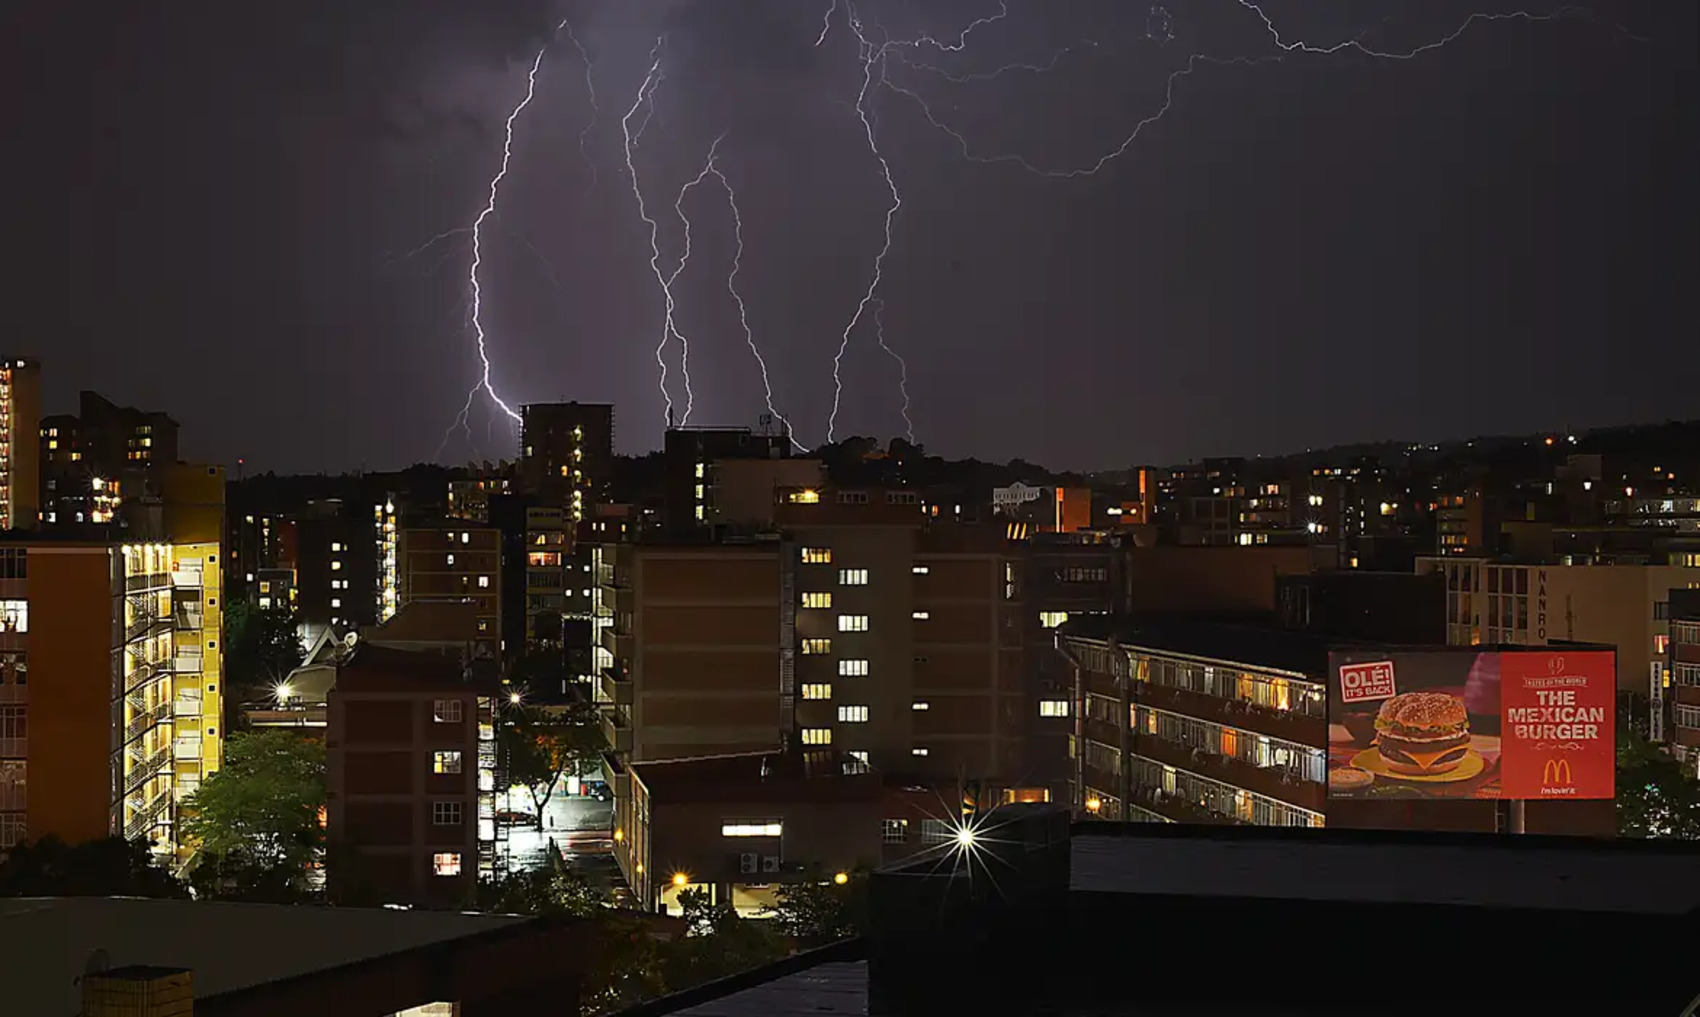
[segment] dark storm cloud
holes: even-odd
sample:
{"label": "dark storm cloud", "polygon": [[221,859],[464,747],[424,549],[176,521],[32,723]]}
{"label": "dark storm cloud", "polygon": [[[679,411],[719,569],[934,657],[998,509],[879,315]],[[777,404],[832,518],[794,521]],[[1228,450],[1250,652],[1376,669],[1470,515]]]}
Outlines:
{"label": "dark storm cloud", "polygon": [[[502,128],[539,46],[548,44],[534,105],[516,125],[513,162],[485,248],[485,319],[497,389],[512,398],[614,400],[625,448],[653,446],[663,420],[653,355],[662,309],[622,155],[620,130],[657,34],[668,34],[667,75],[636,161],[669,268],[682,238],[672,201],[723,131],[722,166],[740,195],[747,249],[740,281],[781,408],[818,440],[832,396],[832,356],[867,281],[889,197],[852,106],[862,78],[842,9],[825,44],[813,46],[828,0],[603,0],[308,0],[269,9],[213,2],[107,5],[90,24],[43,32],[31,21],[90,9],[35,0],[7,37],[16,158],[8,168],[22,271],[0,276],[16,349],[46,359],[51,408],[64,408],[80,386],[180,416],[189,454],[289,469],[390,465],[432,454],[476,374],[466,319],[468,246],[456,233],[409,259],[400,256],[477,215],[501,153]],[[1085,465],[1693,413],[1679,386],[1648,383],[1646,364],[1673,378],[1693,369],[1700,314],[1688,293],[1698,267],[1695,4],[1624,0],[1600,11],[1657,42],[1632,45],[1599,25],[1502,23],[1473,29],[1448,49],[1408,62],[1294,55],[1276,65],[1205,68],[1175,84],[1171,111],[1095,177],[1047,182],[1008,164],[974,165],[903,96],[878,92],[868,106],[903,196],[882,292],[887,342],[907,358],[919,438],[942,451]],[[1234,0],[1170,5],[1172,37],[1151,38],[1152,5],[1121,0],[1010,0],[1010,19],[977,32],[967,52],[914,54],[958,76],[1067,53],[1052,72],[957,84],[923,70],[893,68],[980,152],[1016,152],[1047,168],[1089,165],[1162,104],[1167,77],[1195,51],[1242,58],[1274,52],[1258,20]],[[696,423],[750,423],[762,407],[760,380],[725,287],[732,247],[725,199],[711,183],[690,195],[694,257],[678,288],[681,326],[692,336]],[[1289,38],[1413,45],[1454,29],[1470,8],[1461,0],[1360,3],[1269,0],[1264,6]],[[888,434],[901,427],[896,367],[866,323],[849,338],[842,428]],[[859,7],[874,30],[948,35],[996,8],[995,0],[868,0]],[[567,13],[596,64],[597,126],[578,140],[591,117],[579,54],[554,28]],[[476,400],[472,436],[487,456],[512,447]],[[84,67],[93,68],[93,131],[88,125]]]}

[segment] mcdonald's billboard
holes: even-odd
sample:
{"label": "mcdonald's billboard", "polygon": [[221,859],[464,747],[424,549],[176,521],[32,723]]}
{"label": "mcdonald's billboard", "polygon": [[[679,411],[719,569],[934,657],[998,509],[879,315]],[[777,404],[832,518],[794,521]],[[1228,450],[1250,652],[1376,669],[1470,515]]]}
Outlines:
{"label": "mcdonald's billboard", "polygon": [[1350,650],[1331,653],[1329,701],[1329,795],[1344,798],[1607,799],[1614,797],[1616,660],[1614,650],[1436,650],[1385,652]]}

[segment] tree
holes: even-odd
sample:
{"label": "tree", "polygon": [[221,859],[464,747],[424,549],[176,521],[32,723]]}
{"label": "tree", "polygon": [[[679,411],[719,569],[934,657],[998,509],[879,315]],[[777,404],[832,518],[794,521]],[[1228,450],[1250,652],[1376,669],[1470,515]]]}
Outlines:
{"label": "tree", "polygon": [[255,608],[243,601],[234,601],[225,615],[226,649],[225,664],[228,681],[252,688],[269,688],[279,684],[305,659],[305,652],[297,633],[297,621],[289,610]]}
{"label": "tree", "polygon": [[1700,839],[1700,781],[1660,746],[1647,740],[1631,727],[1620,730],[1616,802],[1620,836],[1626,837]]}
{"label": "tree", "polygon": [[204,884],[211,892],[232,892],[271,899],[299,891],[322,843],[321,811],[326,799],[324,745],[287,731],[274,730],[233,735],[227,744],[224,766],[213,774],[184,803],[183,832],[199,845],[198,885]]}
{"label": "tree", "polygon": [[662,946],[660,960],[661,977],[670,991],[676,992],[768,964],[789,955],[790,950],[778,928],[766,920],[741,918],[729,903],[712,904],[705,890],[684,890],[679,893],[680,910],[688,929],[688,934]]}
{"label": "tree", "polygon": [[148,843],[113,837],[68,846],[54,835],[14,845],[0,864],[0,896],[105,896],[184,897],[185,888],[155,863]]}
{"label": "tree", "polygon": [[599,754],[605,746],[599,716],[593,703],[576,702],[558,711],[520,705],[508,706],[500,734],[502,758],[507,769],[509,783],[526,787],[535,807],[535,821],[542,829],[544,808],[551,799],[562,776],[581,771],[585,761]]}
{"label": "tree", "polygon": [[863,872],[848,873],[844,885],[833,882],[808,882],[783,885],[777,892],[777,902],[768,913],[783,932],[805,949],[863,935],[867,921],[867,879]]}

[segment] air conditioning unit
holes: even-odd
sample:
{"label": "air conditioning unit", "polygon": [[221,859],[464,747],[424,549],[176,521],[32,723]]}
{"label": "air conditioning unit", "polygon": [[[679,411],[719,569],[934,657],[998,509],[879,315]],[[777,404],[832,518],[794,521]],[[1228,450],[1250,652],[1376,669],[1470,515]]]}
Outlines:
{"label": "air conditioning unit", "polygon": [[780,856],[776,855],[765,855],[761,857],[761,871],[764,873],[777,873],[781,871]]}
{"label": "air conditioning unit", "polygon": [[754,874],[758,872],[764,859],[756,853],[741,853],[739,857],[739,873],[744,874]]}

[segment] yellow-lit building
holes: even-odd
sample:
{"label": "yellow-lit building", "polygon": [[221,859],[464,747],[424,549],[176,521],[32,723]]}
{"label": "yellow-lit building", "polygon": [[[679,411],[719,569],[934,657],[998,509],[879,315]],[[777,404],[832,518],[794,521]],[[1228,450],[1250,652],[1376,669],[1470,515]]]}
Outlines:
{"label": "yellow-lit building", "polygon": [[72,844],[113,834],[150,840],[161,854],[187,856],[177,833],[180,805],[222,761],[222,578],[220,544],[223,498],[222,469],[179,465],[169,474],[164,519],[177,541],[126,544],[22,539],[0,542],[0,849],[52,834]]}

